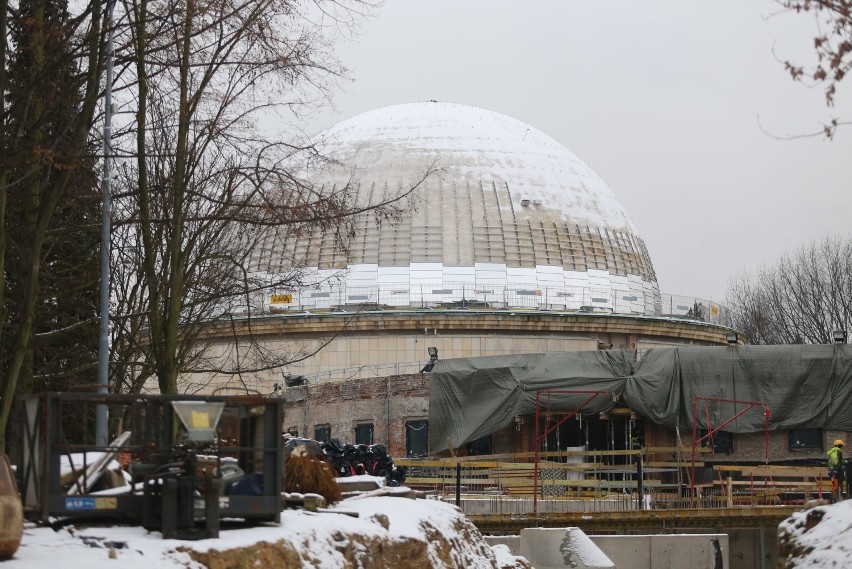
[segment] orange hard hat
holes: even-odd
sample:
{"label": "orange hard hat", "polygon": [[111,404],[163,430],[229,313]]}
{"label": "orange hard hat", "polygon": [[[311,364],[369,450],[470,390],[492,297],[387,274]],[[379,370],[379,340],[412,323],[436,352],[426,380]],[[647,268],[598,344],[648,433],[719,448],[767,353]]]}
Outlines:
{"label": "orange hard hat", "polygon": [[844,446],[845,444],[843,440],[839,439],[838,439],[834,441],[834,446]]}

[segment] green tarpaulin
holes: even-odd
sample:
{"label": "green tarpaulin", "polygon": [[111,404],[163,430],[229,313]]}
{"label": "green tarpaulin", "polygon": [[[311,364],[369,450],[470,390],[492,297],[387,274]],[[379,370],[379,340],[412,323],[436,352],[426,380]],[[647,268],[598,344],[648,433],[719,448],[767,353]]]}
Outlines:
{"label": "green tarpaulin", "polygon": [[[618,403],[636,411],[651,422],[671,428],[693,426],[693,405],[697,405],[696,425],[701,429],[719,425],[747,407],[746,402],[764,403],[771,410],[770,429],[813,428],[852,430],[852,344],[823,345],[707,347],[676,347],[647,350],[637,362],[636,350],[610,350],[450,359],[437,361],[430,377],[430,449],[441,450],[474,440],[513,424],[515,417],[534,414],[538,392],[541,407],[557,411],[571,411],[592,398],[582,409],[583,414],[600,413]],[[744,413],[724,429],[736,433],[760,432],[766,425],[763,404]],[[597,391],[601,394],[570,393]]]}

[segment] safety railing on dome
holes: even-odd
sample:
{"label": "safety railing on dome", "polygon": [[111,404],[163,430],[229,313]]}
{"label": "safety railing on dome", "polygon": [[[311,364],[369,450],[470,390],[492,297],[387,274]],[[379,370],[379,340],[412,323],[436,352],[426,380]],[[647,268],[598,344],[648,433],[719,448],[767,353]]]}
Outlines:
{"label": "safety railing on dome", "polygon": [[[406,485],[457,505],[467,514],[521,515],[534,513],[533,494],[538,486],[536,510],[539,514],[559,513],[681,509],[732,508],[746,506],[797,505],[816,498],[829,499],[830,483],[822,466],[736,465],[710,461],[709,449],[702,449],[702,460],[697,461],[696,482],[691,481],[692,465],[690,447],[648,447],[636,450],[540,452],[537,473],[534,453],[523,453],[449,458],[397,459],[394,464],[407,468]],[[691,499],[690,488],[696,493]]]}
{"label": "safety railing on dome", "polygon": [[423,309],[430,308],[516,310],[544,310],[637,315],[669,316],[725,325],[729,324],[729,315],[724,306],[714,301],[689,296],[662,294],[641,290],[617,289],[606,287],[539,286],[535,284],[506,286],[440,283],[434,284],[363,287],[340,285],[270,295],[260,308],[272,312],[375,309]]}

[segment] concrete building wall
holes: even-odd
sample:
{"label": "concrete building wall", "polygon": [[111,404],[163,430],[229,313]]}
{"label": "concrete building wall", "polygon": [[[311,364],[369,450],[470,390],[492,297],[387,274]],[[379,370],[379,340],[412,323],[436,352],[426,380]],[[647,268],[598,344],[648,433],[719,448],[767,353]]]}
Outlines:
{"label": "concrete building wall", "polygon": [[[287,366],[288,373],[312,376],[319,374],[320,379],[335,380],[330,372],[336,370],[351,370],[360,366],[383,366],[390,371],[397,364],[408,365],[409,369],[399,370],[403,373],[416,371],[428,361],[427,347],[437,347],[442,358],[472,357],[522,353],[563,352],[585,351],[597,349],[597,340],[589,337],[538,337],[513,334],[495,334],[487,336],[457,334],[443,330],[438,334],[434,328],[425,333],[400,335],[372,334],[363,334],[356,337],[341,336],[333,339],[308,362]],[[303,345],[297,341],[272,341],[269,346],[280,353],[291,353]]]}
{"label": "concrete building wall", "polygon": [[775,569],[778,565],[778,527],[763,527],[761,528],[739,528],[726,530],[729,536],[729,556],[731,569]]}
{"label": "concrete building wall", "polygon": [[[428,360],[427,348],[436,346],[442,359],[512,354],[585,351],[611,347],[636,349],[642,354],[649,347],[680,345],[725,345],[728,328],[708,323],[652,317],[527,310],[438,310],[376,311],[361,313],[334,312],[272,315],[248,320],[235,317],[231,320],[209,323],[203,339],[210,342],[209,359],[223,369],[234,369],[238,360],[245,367],[256,367],[262,371],[232,375],[211,373],[189,374],[179,378],[179,388],[186,393],[271,393],[284,379],[284,374],[308,376],[314,382],[334,382],[346,379],[416,373]],[[285,368],[266,369],[262,362],[252,365],[258,344],[263,351],[296,361]]]}

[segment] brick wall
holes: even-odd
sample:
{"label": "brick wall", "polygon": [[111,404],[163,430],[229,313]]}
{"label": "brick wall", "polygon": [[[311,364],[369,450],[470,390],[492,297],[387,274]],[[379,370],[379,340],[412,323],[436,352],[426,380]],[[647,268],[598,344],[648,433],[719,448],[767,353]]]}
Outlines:
{"label": "brick wall", "polygon": [[[729,454],[725,453],[712,454],[702,453],[702,459],[706,461],[725,462],[762,462],[766,460],[768,447],[768,461],[773,462],[796,462],[800,461],[817,462],[826,460],[826,453],[833,445],[834,440],[840,438],[849,442],[850,433],[833,430],[825,430],[822,436],[822,450],[790,450],[788,431],[769,431],[768,444],[765,432],[733,435],[733,452]],[[667,447],[675,445],[675,431],[663,427],[645,424],[645,446]],[[692,442],[691,428],[681,429],[681,444],[690,449]]]}
{"label": "brick wall", "polygon": [[348,443],[355,443],[355,427],[360,424],[373,424],[373,442],[385,445],[392,457],[404,457],[406,453],[406,443],[405,422],[411,420],[428,419],[428,375],[422,374],[405,375],[363,379],[288,388],[285,393],[285,429],[296,428],[300,436],[313,438],[316,425],[329,425],[332,436]]}

